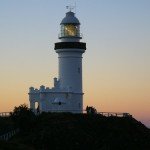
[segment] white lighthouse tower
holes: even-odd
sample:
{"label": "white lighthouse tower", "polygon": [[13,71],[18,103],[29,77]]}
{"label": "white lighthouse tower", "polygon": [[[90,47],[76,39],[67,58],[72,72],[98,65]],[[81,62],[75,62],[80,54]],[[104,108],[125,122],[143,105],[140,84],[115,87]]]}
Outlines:
{"label": "white lighthouse tower", "polygon": [[58,55],[59,68],[58,79],[54,77],[54,87],[50,89],[49,87],[45,88],[45,86],[41,86],[39,90],[32,87],[30,88],[29,93],[30,107],[36,112],[35,103],[38,102],[40,111],[44,111],[49,112],[47,111],[56,112],[63,112],[82,113],[83,111],[83,100],[82,79],[82,55],[85,51],[86,49],[86,43],[79,42],[82,38],[80,32],[80,24],[79,20],[75,17],[75,13],[70,10],[71,11],[67,12],[65,18],[61,21],[60,26],[61,24],[61,32],[59,36],[60,42],[56,43],[55,44],[55,50]]}

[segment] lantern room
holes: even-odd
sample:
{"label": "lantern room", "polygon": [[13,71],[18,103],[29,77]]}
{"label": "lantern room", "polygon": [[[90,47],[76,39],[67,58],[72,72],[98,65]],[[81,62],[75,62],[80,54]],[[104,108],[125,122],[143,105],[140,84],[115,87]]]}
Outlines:
{"label": "lantern room", "polygon": [[80,23],[78,19],[76,18],[74,13],[70,11],[68,12],[67,12],[65,17],[60,24],[61,26],[61,32],[59,37],[60,39],[65,38],[76,38],[81,39],[80,32]]}

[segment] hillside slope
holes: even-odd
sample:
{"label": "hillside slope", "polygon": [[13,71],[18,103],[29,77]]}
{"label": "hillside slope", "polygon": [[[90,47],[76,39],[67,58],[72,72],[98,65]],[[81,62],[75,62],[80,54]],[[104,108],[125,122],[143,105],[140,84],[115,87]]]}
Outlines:
{"label": "hillside slope", "polygon": [[[95,150],[150,150],[150,130],[144,126],[144,125],[132,118],[127,118],[107,117],[103,117],[99,115],[88,115],[63,113],[61,114],[44,113],[38,116],[28,131],[22,132],[11,140],[8,144],[18,144],[22,145],[22,150],[24,146],[25,147],[29,149],[38,150],[63,150],[61,149],[70,150],[84,149]],[[17,150],[17,145],[15,149]]]}

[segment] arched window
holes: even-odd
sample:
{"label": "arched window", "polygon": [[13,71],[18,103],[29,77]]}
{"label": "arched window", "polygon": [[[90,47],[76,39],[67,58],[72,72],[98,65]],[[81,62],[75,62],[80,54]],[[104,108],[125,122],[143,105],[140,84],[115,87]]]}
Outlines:
{"label": "arched window", "polygon": [[36,110],[39,106],[39,103],[37,102],[35,102],[35,108]]}
{"label": "arched window", "polygon": [[40,107],[39,102],[35,102],[35,112],[36,114],[40,114]]}

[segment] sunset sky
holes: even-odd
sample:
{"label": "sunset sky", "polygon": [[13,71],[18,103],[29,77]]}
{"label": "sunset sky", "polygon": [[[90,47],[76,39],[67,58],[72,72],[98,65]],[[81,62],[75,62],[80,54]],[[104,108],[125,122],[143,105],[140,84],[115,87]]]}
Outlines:
{"label": "sunset sky", "polygon": [[[76,15],[79,19],[81,23],[81,32],[83,33],[83,37],[82,41],[87,43],[87,50],[83,57],[83,75],[84,99],[84,108],[88,105],[94,106],[98,111],[113,112],[128,112],[136,118],[150,127],[150,0],[76,0],[77,7],[76,10]],[[42,85],[53,87],[53,78],[58,76],[58,64],[57,55],[54,50],[54,43],[59,41],[57,36],[60,32],[60,23],[67,11],[65,7],[69,4],[74,4],[75,0],[0,0],[0,112],[12,111],[14,107],[24,103],[29,104],[28,97],[28,87],[33,86],[38,88]]]}

